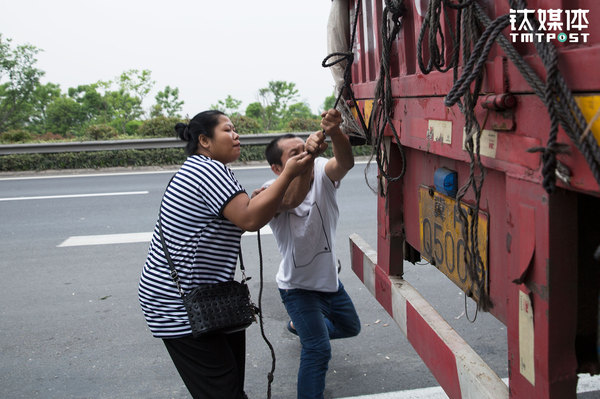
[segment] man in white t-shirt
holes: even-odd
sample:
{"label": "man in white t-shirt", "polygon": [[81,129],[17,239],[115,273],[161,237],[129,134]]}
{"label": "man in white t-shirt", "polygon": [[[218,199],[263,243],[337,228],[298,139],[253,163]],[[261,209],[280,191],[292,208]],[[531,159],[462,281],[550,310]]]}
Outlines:
{"label": "man in white t-shirt", "polygon": [[[333,109],[322,114],[321,128],[332,141],[334,157],[329,159],[318,157],[327,147],[323,132],[314,133],[305,141],[293,135],[285,135],[272,141],[267,148],[266,155],[274,173],[278,175],[282,172],[285,164],[289,158],[305,150],[315,156],[313,167],[292,182],[276,215],[270,222],[282,259],[276,278],[282,300],[290,317],[287,327],[289,331],[299,336],[302,347],[297,386],[297,398],[323,398],[326,374],[331,356],[330,339],[343,338],[355,336],[360,332],[360,322],[353,304],[338,277],[338,263],[335,253],[335,237],[339,213],[336,196],[340,181],[354,165],[354,161],[349,138],[340,130],[341,114]],[[263,187],[268,186],[273,181],[269,181]]]}

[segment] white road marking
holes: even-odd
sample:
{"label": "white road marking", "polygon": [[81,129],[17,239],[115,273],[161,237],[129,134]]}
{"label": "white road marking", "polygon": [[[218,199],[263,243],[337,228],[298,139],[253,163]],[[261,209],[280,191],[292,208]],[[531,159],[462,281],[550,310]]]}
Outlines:
{"label": "white road marking", "polygon": [[36,175],[20,176],[4,177],[0,178],[0,181],[21,180],[48,179],[72,178],[93,177],[105,177],[109,176],[130,175],[158,174],[163,174],[167,173],[174,174],[178,169],[174,169],[172,170],[156,171],[120,172],[94,173],[92,172],[88,173],[68,174],[64,174],[60,173],[53,175]]}
{"label": "white road marking", "polygon": [[77,198],[93,197],[112,196],[135,195],[144,195],[149,193],[149,191],[135,191],[133,192],[123,192],[101,193],[79,194],[62,195],[44,196],[15,197],[0,198],[0,201],[12,201],[29,200],[52,199]]}
{"label": "white road marking", "polygon": [[[123,244],[128,243],[150,242],[153,232],[142,232],[140,233],[112,234],[79,236],[72,236],[68,238],[56,247],[90,246],[95,245]],[[271,229],[267,226],[266,226],[261,229],[261,235],[266,235],[273,234]],[[257,234],[256,232],[246,232],[243,236],[253,236]]]}
{"label": "white road marking", "polygon": [[592,376],[589,374],[581,374],[578,381],[577,388],[577,393],[582,393],[589,392],[600,391],[600,375],[596,375]]}
{"label": "white road marking", "polygon": [[348,397],[338,399],[448,399],[448,397],[445,393],[441,387],[428,387],[430,388],[425,388],[410,390],[401,391],[367,395]]}
{"label": "white road marking", "polygon": [[149,242],[152,236],[152,232],[144,232],[140,233],[118,234],[95,235],[81,236],[73,236],[68,238],[57,246],[60,247],[82,246],[95,245],[100,245],[115,244],[128,243]]}
{"label": "white road marking", "polygon": [[[337,399],[448,399],[448,397],[440,386],[432,387],[410,390],[401,391],[367,395],[347,397]],[[592,376],[588,374],[581,374],[579,377],[577,387],[577,393],[582,393],[600,391],[600,375]],[[501,379],[508,385],[508,378]]]}

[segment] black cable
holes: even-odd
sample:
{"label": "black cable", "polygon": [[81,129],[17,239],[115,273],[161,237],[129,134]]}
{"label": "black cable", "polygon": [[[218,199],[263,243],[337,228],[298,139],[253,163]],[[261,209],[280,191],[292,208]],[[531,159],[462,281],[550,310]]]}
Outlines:
{"label": "black cable", "polygon": [[272,360],[271,369],[267,376],[268,381],[267,394],[267,399],[271,399],[271,386],[274,379],[274,374],[276,366],[276,359],[275,352],[273,346],[266,336],[264,330],[263,311],[262,304],[263,284],[264,280],[263,275],[263,259],[260,235],[260,229],[257,232],[257,243],[259,256],[260,284],[258,304],[259,310],[259,323],[262,337],[265,342],[269,348],[271,354]]}

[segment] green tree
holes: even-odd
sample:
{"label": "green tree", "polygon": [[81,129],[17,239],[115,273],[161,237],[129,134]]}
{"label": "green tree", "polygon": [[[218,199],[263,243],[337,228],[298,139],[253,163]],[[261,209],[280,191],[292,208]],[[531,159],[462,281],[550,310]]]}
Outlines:
{"label": "green tree", "polygon": [[286,119],[301,118],[314,118],[315,116],[312,112],[308,104],[304,102],[301,102],[290,105],[286,114]]}
{"label": "green tree", "polygon": [[156,82],[151,79],[151,71],[146,69],[140,71],[136,69],[132,69],[122,73],[119,77],[117,83],[121,91],[133,97],[139,98],[141,104],[152,89]]}
{"label": "green tree", "polygon": [[52,83],[48,83],[44,85],[38,84],[35,89],[30,103],[32,110],[30,118],[30,127],[32,131],[42,134],[47,132],[48,129],[47,124],[47,107],[61,95],[61,91],[59,85]]}
{"label": "green tree", "polygon": [[37,61],[35,57],[40,50],[32,45],[21,45],[17,46],[13,49],[11,45],[11,39],[5,38],[0,33],[0,132],[12,128],[20,127],[26,124],[29,119],[31,110],[31,101],[40,78],[45,73],[34,66]]}
{"label": "green tree", "polygon": [[73,99],[82,106],[82,111],[86,116],[86,121],[94,122],[100,124],[105,124],[110,122],[113,118],[113,113],[103,93],[100,92],[99,89],[103,90],[110,84],[101,81],[86,85],[80,85],[75,88],[68,88],[68,96]]}
{"label": "green tree", "polygon": [[288,104],[294,100],[298,95],[298,91],[295,86],[295,83],[283,81],[269,81],[267,87],[259,89],[258,94],[264,110],[263,115],[263,124],[266,130],[272,130],[281,126],[286,113]]}
{"label": "green tree", "polygon": [[323,107],[324,110],[328,110],[333,108],[335,104],[336,98],[335,94],[332,94],[326,98],[324,102]]}
{"label": "green tree", "polygon": [[152,116],[157,117],[155,116],[163,115],[163,111],[168,117],[180,117],[179,112],[181,112],[184,101],[179,100],[179,88],[172,88],[167,85],[163,91],[159,91],[155,97],[156,103],[152,111]]}
{"label": "green tree", "polygon": [[140,117],[143,115],[142,100],[138,97],[133,96],[121,89],[117,91],[111,91],[105,94],[105,98],[112,112],[113,117],[112,124],[120,130],[123,134],[127,134],[127,128],[126,130],[127,123]]}
{"label": "green tree", "polygon": [[255,102],[250,104],[246,107],[245,114],[246,117],[250,118],[255,121],[260,131],[264,130],[263,123],[263,114],[264,110],[260,102]]}
{"label": "green tree", "polygon": [[245,112],[245,116],[255,119],[260,120],[262,119],[262,114],[264,111],[263,107],[260,102],[253,102],[255,103],[250,103],[246,108]]}
{"label": "green tree", "polygon": [[[290,131],[311,131],[318,130],[320,121],[312,112],[308,104],[301,102],[290,105],[282,120],[285,127]],[[313,127],[316,126],[316,129]]]}
{"label": "green tree", "polygon": [[69,134],[82,135],[84,131],[85,122],[87,122],[87,116],[82,106],[72,98],[62,95],[48,105],[46,111],[46,125],[48,130],[54,133],[66,136]]}
{"label": "green tree", "polygon": [[215,104],[211,105],[211,109],[219,110],[230,116],[237,115],[239,114],[239,108],[241,105],[242,101],[234,98],[229,94],[225,100],[220,100]]}
{"label": "green tree", "polygon": [[[105,92],[103,97],[107,104],[110,115],[111,125],[119,129],[123,134],[127,134],[127,123],[140,117],[144,114],[142,104],[145,98],[151,91],[155,83],[151,78],[151,70],[142,70],[132,69],[124,72],[113,81],[103,82],[98,82],[98,85],[104,88]],[[117,89],[112,89],[116,83]]]}

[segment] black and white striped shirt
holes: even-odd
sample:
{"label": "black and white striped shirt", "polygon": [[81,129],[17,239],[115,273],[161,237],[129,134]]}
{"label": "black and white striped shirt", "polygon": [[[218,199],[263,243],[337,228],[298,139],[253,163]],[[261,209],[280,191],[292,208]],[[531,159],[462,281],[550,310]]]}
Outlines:
{"label": "black and white striped shirt", "polygon": [[[179,275],[182,289],[186,294],[200,283],[215,283],[233,279],[235,272],[242,230],[223,217],[222,212],[229,201],[244,190],[236,179],[231,170],[220,162],[201,155],[193,155],[188,158],[173,178],[164,195],[160,209],[164,237],[171,257]],[[141,275],[138,292],[140,303],[149,327],[154,336],[160,338],[175,338],[191,334],[188,317],[178,290],[170,275],[170,270],[162,248],[157,222],[155,226],[146,261]]]}

